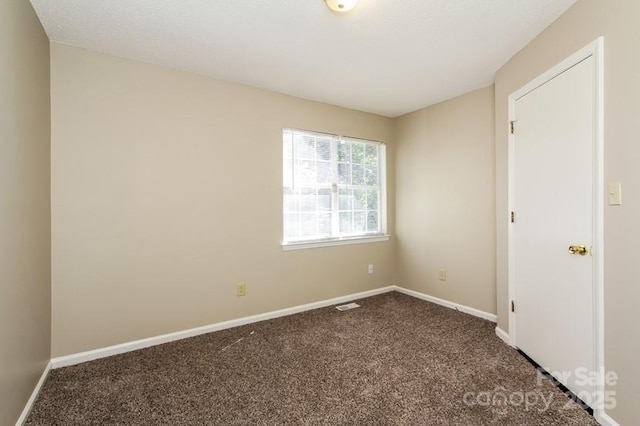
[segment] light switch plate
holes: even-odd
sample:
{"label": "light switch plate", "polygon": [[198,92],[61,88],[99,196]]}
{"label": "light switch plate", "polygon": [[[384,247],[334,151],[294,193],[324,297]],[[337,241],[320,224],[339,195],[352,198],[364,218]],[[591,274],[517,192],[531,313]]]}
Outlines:
{"label": "light switch plate", "polygon": [[618,183],[610,183],[608,186],[608,206],[618,206],[622,204],[621,199],[621,183],[617,182]]}

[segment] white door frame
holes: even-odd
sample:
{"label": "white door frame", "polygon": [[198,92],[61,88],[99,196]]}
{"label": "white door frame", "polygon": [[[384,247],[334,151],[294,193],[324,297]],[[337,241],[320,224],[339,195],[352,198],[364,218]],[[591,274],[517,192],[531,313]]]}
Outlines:
{"label": "white door frame", "polygon": [[[508,108],[509,122],[515,121],[515,105],[517,100],[589,57],[594,57],[594,81],[595,85],[594,102],[593,180],[594,219],[593,234],[593,281],[594,285],[593,304],[595,326],[594,332],[595,352],[594,357],[598,380],[595,388],[596,396],[604,395],[604,291],[603,287],[604,247],[603,243],[604,231],[603,221],[604,205],[604,164],[603,160],[604,142],[604,81],[603,36],[594,41],[522,87],[508,97]],[[511,312],[511,301],[516,300],[514,261],[514,228],[509,222],[508,233],[508,282],[509,344],[515,347],[517,343],[515,313]],[[513,210],[514,166],[514,147],[515,135],[508,130],[508,211],[505,216],[510,223],[510,215]],[[594,405],[594,415],[598,420],[604,413],[604,408]]]}

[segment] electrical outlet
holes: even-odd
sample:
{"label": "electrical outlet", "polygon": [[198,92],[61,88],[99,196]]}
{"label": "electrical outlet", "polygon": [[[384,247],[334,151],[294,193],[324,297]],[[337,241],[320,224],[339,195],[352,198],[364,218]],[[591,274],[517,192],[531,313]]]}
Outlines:
{"label": "electrical outlet", "polygon": [[246,294],[246,284],[243,282],[238,282],[236,285],[236,295],[239,296],[245,296]]}
{"label": "electrical outlet", "polygon": [[440,269],[438,272],[438,279],[442,281],[446,281],[447,279],[447,274],[445,269]]}
{"label": "electrical outlet", "polygon": [[368,267],[368,274],[373,274],[374,272],[374,266],[373,264],[369,264]]}

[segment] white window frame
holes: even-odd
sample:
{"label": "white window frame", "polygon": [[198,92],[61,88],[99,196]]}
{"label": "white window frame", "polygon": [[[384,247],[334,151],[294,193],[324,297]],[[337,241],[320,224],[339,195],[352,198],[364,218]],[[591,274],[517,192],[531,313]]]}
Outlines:
{"label": "white window frame", "polygon": [[[291,132],[323,137],[328,137],[336,141],[342,140],[352,142],[374,143],[378,144],[378,158],[380,187],[378,208],[380,227],[380,232],[338,237],[320,238],[312,238],[304,240],[284,241],[284,196],[285,184],[283,179],[282,184],[283,188],[281,209],[283,227],[281,231],[282,240],[281,244],[283,251],[335,246],[340,245],[380,242],[390,240],[387,231],[387,207],[386,144],[382,142],[313,131],[290,128],[284,128],[282,133]],[[339,215],[339,209],[338,190],[332,190],[332,227],[335,232]],[[337,163],[334,143],[332,141],[332,165]],[[338,189],[342,186],[334,182],[332,186]],[[284,151],[282,157],[283,161],[282,169],[284,172]]]}

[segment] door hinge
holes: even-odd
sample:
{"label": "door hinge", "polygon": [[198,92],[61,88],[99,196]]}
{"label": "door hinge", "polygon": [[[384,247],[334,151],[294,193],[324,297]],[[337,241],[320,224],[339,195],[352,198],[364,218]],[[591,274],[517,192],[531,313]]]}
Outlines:
{"label": "door hinge", "polygon": [[513,134],[515,133],[515,120],[511,120],[513,121],[510,121],[510,133]]}
{"label": "door hinge", "polygon": [[510,215],[510,217],[511,223],[515,223],[515,213],[513,210]]}
{"label": "door hinge", "polygon": [[515,312],[515,303],[512,299],[511,304],[511,312]]}

